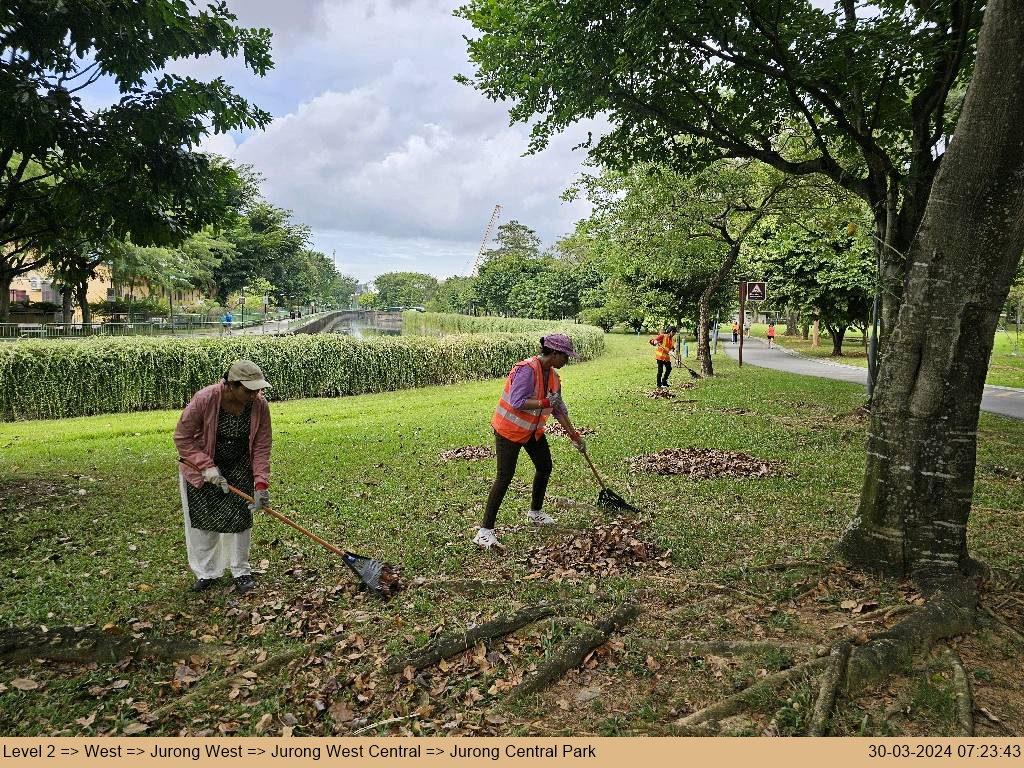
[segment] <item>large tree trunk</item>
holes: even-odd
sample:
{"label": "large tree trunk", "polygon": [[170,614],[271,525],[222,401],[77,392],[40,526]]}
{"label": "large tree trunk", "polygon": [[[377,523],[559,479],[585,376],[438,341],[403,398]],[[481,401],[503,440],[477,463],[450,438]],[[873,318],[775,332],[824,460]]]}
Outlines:
{"label": "large tree trunk", "polygon": [[66,324],[73,322],[73,296],[74,290],[72,286],[64,284],[61,288],[62,312],[62,322]]}
{"label": "large tree trunk", "polygon": [[843,356],[842,348],[847,327],[839,325],[834,326],[830,324],[826,323],[826,327],[831,337],[833,348],[832,356],[839,357]]}
{"label": "large tree trunk", "polygon": [[9,322],[10,302],[10,288],[14,275],[10,272],[0,268],[0,322]]}
{"label": "large tree trunk", "polygon": [[[710,344],[709,325],[711,300],[733,268],[738,258],[741,249],[742,235],[739,240],[732,243],[727,254],[715,275],[700,296],[698,303],[698,342],[697,355],[703,376],[710,377],[714,375]],[[744,234],[750,230],[749,224]]]}
{"label": "large tree trunk", "polygon": [[790,312],[787,314],[786,325],[786,329],[784,333],[785,336],[798,336],[800,332],[798,314],[794,312]]}
{"label": "large tree trunk", "polygon": [[868,440],[866,472],[858,514],[839,542],[842,554],[853,564],[898,576],[912,575],[925,582],[971,571],[965,532],[973,494],[978,414],[998,313],[1007,295],[1024,245],[1024,98],[1024,5],[1016,0],[994,0],[987,5],[975,71],[955,134],[942,162],[918,235],[911,246],[905,294],[882,359]]}
{"label": "large tree trunk", "polygon": [[84,280],[77,285],[76,290],[78,303],[81,309],[82,315],[82,321],[84,325],[90,325],[92,320],[91,315],[91,309],[88,302],[88,281]]}

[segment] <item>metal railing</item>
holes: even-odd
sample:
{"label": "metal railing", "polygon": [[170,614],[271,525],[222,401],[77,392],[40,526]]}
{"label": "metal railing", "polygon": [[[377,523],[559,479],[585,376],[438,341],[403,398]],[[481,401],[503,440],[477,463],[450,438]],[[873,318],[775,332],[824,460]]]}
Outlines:
{"label": "metal railing", "polygon": [[0,323],[0,340],[78,339],[92,337],[146,336],[216,336],[257,334],[276,335],[291,333],[295,328],[313,321],[325,313],[291,318],[287,312],[246,313],[244,324],[240,317],[234,318],[230,324],[201,315],[150,318],[113,322],[109,321],[89,323],[32,323],[16,322]]}

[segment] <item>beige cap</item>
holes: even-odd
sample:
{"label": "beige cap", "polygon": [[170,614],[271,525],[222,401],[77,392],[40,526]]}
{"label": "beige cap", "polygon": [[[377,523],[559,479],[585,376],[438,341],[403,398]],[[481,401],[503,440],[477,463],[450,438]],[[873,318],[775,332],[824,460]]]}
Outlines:
{"label": "beige cap", "polygon": [[238,360],[233,363],[227,371],[227,382],[240,382],[247,388],[251,390],[269,389],[272,386],[265,380],[263,372],[254,362],[246,360]]}

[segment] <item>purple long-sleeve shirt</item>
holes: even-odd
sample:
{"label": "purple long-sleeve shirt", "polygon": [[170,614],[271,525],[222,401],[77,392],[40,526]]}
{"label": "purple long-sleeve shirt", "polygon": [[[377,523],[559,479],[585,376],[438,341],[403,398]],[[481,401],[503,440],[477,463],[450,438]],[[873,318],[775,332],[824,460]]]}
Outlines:
{"label": "purple long-sleeve shirt", "polygon": [[[519,367],[512,381],[510,392],[511,405],[517,409],[522,409],[525,401],[534,397],[535,391],[535,375],[533,369],[529,366],[524,365]],[[557,407],[553,408],[553,414],[557,417],[567,417],[569,413],[564,403]]]}

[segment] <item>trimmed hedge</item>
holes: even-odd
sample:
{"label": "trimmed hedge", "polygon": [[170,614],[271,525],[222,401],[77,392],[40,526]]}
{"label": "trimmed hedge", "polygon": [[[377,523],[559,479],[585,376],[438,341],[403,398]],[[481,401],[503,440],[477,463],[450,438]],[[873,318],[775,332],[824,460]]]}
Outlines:
{"label": "trimmed hedge", "polygon": [[[333,334],[278,337],[252,336],[208,339],[146,338],[89,339],[80,341],[33,341],[0,345],[0,420],[55,418],[183,407],[197,390],[219,379],[233,359],[252,359],[260,365],[274,388],[267,393],[272,400],[352,395],[504,376],[513,363],[535,353],[544,330],[527,334],[496,333],[471,335],[382,337],[360,340]],[[604,352],[603,332],[590,326],[575,325],[556,327],[571,336],[581,355],[590,359]],[[548,333],[558,324],[542,324]]]}

